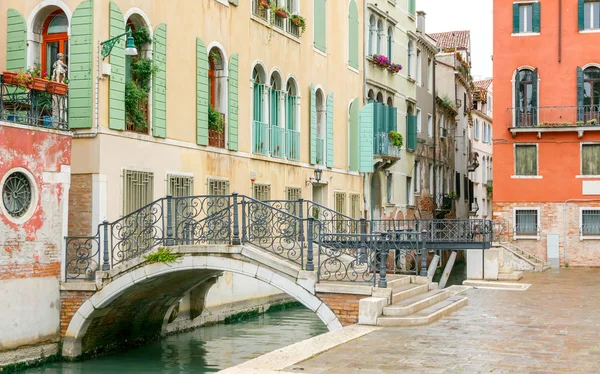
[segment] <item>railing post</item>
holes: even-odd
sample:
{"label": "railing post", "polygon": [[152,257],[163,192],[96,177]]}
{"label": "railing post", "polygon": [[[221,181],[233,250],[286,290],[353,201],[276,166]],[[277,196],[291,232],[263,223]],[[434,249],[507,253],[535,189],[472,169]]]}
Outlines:
{"label": "railing post", "polygon": [[104,220],[102,224],[103,226],[103,232],[104,236],[103,241],[103,258],[102,271],[106,271],[110,270],[109,259],[108,238],[108,221]]}
{"label": "railing post", "polygon": [[232,245],[240,245],[241,243],[239,233],[239,223],[238,202],[238,193],[233,192],[232,196],[233,200],[233,230]]}
{"label": "railing post", "polygon": [[305,240],[304,235],[304,228],[303,209],[303,200],[301,197],[298,201],[298,210],[299,208],[298,216],[300,219],[300,223],[298,239],[302,244]]}
{"label": "railing post", "polygon": [[[313,232],[314,218],[309,216],[308,221],[308,228],[307,226],[308,234],[307,259],[306,268],[304,268],[308,271],[314,271],[314,261],[313,256],[314,258],[313,247]],[[319,241],[320,243],[320,239],[319,237]]]}
{"label": "railing post", "polygon": [[172,195],[168,194],[167,197],[167,233],[166,246],[173,246],[173,225],[172,218],[173,220],[172,213]]}
{"label": "railing post", "polygon": [[427,265],[426,250],[427,230],[423,229],[421,233],[421,239],[422,243],[421,252],[421,266],[420,275],[423,276],[427,276]]}
{"label": "railing post", "polygon": [[247,237],[247,232],[246,213],[245,214],[247,202],[243,199],[241,204],[242,208],[242,233],[241,242],[243,243],[247,242],[248,238]]}
{"label": "railing post", "polygon": [[366,246],[365,242],[366,226],[366,219],[361,217],[360,222],[360,233],[361,243],[359,251],[359,264],[364,264],[367,262],[366,255]]}
{"label": "railing post", "polygon": [[380,276],[378,284],[379,289],[380,288],[387,288],[387,281],[386,277],[387,273],[387,260],[388,252],[387,247],[384,243],[383,247],[383,249],[379,248],[377,249],[380,253],[379,252],[380,258],[380,266],[379,270]]}

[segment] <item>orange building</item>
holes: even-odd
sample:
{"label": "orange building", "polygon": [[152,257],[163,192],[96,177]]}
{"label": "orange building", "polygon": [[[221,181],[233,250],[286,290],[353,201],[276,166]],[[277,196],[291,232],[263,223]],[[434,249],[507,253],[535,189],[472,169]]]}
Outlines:
{"label": "orange building", "polygon": [[521,249],[548,261],[573,266],[600,266],[600,47],[600,0],[548,0],[530,1],[494,0],[494,78],[493,181],[494,220],[505,223],[505,236]]}

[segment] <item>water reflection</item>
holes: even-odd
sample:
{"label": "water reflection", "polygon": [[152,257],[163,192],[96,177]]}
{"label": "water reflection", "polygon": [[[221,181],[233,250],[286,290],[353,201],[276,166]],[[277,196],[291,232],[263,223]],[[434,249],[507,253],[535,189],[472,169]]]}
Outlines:
{"label": "water reflection", "polygon": [[229,325],[215,325],[176,335],[130,350],[75,363],[55,363],[24,371],[28,374],[37,373],[51,374],[58,373],[70,374],[123,373],[204,373],[215,372],[239,364],[268,352],[323,333],[328,330],[312,311],[299,307],[255,317],[246,321]]}

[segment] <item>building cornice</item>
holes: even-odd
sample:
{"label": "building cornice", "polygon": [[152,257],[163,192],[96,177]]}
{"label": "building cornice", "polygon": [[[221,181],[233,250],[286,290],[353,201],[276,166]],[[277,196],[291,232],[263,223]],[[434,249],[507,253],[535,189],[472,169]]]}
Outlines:
{"label": "building cornice", "polygon": [[367,78],[366,81],[367,84],[373,86],[391,93],[396,94],[398,93],[398,91],[391,87],[376,81],[369,78]]}
{"label": "building cornice", "polygon": [[398,21],[393,17],[384,11],[384,10],[377,7],[373,4],[369,3],[367,6],[368,10],[370,10],[381,17],[385,19],[390,23],[394,25],[398,24]]}

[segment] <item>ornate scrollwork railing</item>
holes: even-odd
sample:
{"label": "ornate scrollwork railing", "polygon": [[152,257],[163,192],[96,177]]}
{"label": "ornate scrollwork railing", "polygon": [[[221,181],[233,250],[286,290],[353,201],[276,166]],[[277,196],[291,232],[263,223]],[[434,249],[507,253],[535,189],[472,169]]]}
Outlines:
{"label": "ornate scrollwork railing", "polygon": [[65,266],[65,275],[67,279],[91,280],[95,279],[95,272],[100,269],[100,237],[99,232],[94,236],[90,237],[68,237],[66,241]]}
{"label": "ornate scrollwork railing", "polygon": [[231,242],[232,228],[232,195],[215,195],[213,196],[201,196],[177,198],[173,198],[174,243],[178,245],[203,244],[228,244]]}
{"label": "ornate scrollwork railing", "polygon": [[374,236],[365,234],[335,234],[323,233],[320,240],[321,248],[318,255],[318,280],[323,281],[375,282],[375,275],[377,271],[375,264],[375,260],[377,249],[375,242],[371,240]]}

